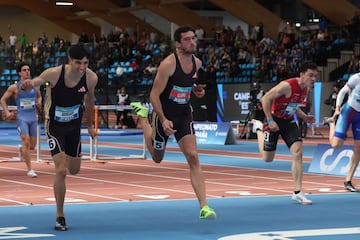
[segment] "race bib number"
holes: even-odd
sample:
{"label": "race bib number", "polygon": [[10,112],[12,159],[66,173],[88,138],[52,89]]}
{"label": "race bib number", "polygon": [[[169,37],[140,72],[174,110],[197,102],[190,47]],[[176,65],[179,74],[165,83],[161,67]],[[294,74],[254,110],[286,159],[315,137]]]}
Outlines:
{"label": "race bib number", "polygon": [[165,143],[163,142],[158,141],[154,140],[153,145],[154,149],[159,150],[163,150],[165,146]]}
{"label": "race bib number", "polygon": [[69,122],[78,118],[79,118],[79,111],[80,105],[74,105],[76,106],[68,107],[64,107],[56,106],[55,109],[55,115],[54,119],[59,122]]}
{"label": "race bib number", "polygon": [[179,104],[186,104],[189,102],[191,94],[192,88],[193,87],[185,87],[173,86],[173,87],[170,93],[169,99],[170,99],[175,102]]}
{"label": "race bib number", "polygon": [[25,110],[28,109],[34,109],[35,107],[35,99],[33,98],[21,98],[20,101],[20,108]]}
{"label": "race bib number", "polygon": [[300,103],[289,103],[285,110],[285,115],[293,115],[296,113],[298,106],[299,108]]}
{"label": "race bib number", "polygon": [[56,145],[56,140],[53,138],[49,138],[48,140],[48,144],[49,148],[51,151],[55,149]]}

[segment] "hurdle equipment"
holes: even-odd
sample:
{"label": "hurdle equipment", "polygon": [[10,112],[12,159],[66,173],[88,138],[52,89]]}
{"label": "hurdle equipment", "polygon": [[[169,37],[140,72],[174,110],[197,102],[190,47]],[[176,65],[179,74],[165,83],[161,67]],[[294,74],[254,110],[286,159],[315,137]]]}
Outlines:
{"label": "hurdle equipment", "polygon": [[[146,159],[146,146],[145,141],[143,135],[142,137],[141,150],[134,147],[133,151],[139,151],[139,154],[129,154],[125,156],[117,156],[105,154],[100,154],[99,147],[99,136],[122,136],[142,134],[142,131],[137,131],[134,133],[127,134],[125,130],[105,130],[99,128],[99,117],[98,119],[99,110],[109,110],[128,109],[132,109],[130,106],[105,105],[101,106],[94,106],[94,127],[98,135],[98,137],[94,139],[89,135],[89,152],[82,151],[82,160],[88,160],[96,162],[105,163],[106,160],[134,159]],[[37,154],[37,162],[42,162],[52,159],[41,156],[41,138],[42,134],[40,125],[38,125],[37,143],[38,143],[36,148]],[[89,134],[86,128],[81,130],[81,135],[83,136]],[[85,146],[88,144],[83,144],[81,145]]]}
{"label": "hurdle equipment", "polygon": [[[92,161],[103,162],[106,160],[110,160],[131,159],[146,159],[146,149],[144,137],[142,137],[142,139],[141,150],[134,150],[133,148],[133,151],[142,151],[138,153],[140,154],[130,154],[126,156],[105,156],[105,154],[100,154],[99,149],[99,137],[94,139],[92,139],[90,135],[89,138],[89,159]],[[113,136],[117,134],[120,134],[117,136],[121,136],[121,134],[117,131],[101,131],[101,129],[98,130],[98,135],[107,136]],[[128,134],[124,133],[123,134],[122,136],[126,136]],[[81,130],[84,131],[88,131],[85,129]]]}
{"label": "hurdle equipment", "polygon": [[[94,107],[94,127],[99,136],[99,134],[102,134],[109,135],[115,133],[115,134],[119,131],[101,131],[99,128],[99,118],[98,118],[100,109],[101,110],[118,110],[116,111],[128,109],[130,110],[133,108],[129,105],[97,105],[95,106]],[[105,157],[105,156],[100,157],[98,147],[98,138],[92,139],[90,136],[90,160],[95,161],[100,161],[110,159],[114,159],[114,158],[113,156],[109,157]],[[131,154],[127,156],[117,157],[116,156],[115,159],[127,159],[131,158],[142,159],[146,159],[146,147],[144,137],[142,137],[142,151],[140,155],[138,154]]]}

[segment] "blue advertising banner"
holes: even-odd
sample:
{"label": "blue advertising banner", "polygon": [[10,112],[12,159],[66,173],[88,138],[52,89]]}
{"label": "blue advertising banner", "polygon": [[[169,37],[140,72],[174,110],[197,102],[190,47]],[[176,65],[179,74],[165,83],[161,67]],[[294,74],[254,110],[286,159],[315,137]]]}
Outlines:
{"label": "blue advertising banner", "polygon": [[[349,145],[345,145],[338,149],[334,149],[328,144],[318,144],[308,171],[314,173],[320,173],[334,175],[346,176],[349,168],[350,159],[353,153],[353,146]],[[354,174],[355,178],[360,176],[360,172],[359,167]]]}
{"label": "blue advertising banner", "polygon": [[249,112],[250,84],[218,84],[217,109],[217,122],[229,122],[235,120],[245,120]]}
{"label": "blue advertising banner", "polygon": [[220,123],[212,122],[194,122],[194,126],[197,142],[199,144],[218,144],[222,145],[227,144],[235,144],[236,142],[235,136],[232,128],[231,123],[227,122]]}

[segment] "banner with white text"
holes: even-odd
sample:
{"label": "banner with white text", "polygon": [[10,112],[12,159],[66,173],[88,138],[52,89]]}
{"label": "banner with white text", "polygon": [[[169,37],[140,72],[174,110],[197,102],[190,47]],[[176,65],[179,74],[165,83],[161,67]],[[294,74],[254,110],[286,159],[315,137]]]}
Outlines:
{"label": "banner with white text", "polygon": [[218,144],[222,145],[227,144],[235,144],[236,142],[235,134],[234,133],[231,124],[228,122],[223,123],[207,122],[194,122],[193,126],[194,126],[195,133],[196,137],[196,140],[198,144]]}
{"label": "banner with white text", "polygon": [[[333,175],[346,176],[348,172],[351,156],[353,155],[354,147],[350,145],[345,145],[338,149],[334,149],[328,144],[318,144],[314,154],[313,159],[309,167],[308,171],[312,173],[317,173]],[[360,176],[360,172],[359,167],[354,174],[355,178]]]}

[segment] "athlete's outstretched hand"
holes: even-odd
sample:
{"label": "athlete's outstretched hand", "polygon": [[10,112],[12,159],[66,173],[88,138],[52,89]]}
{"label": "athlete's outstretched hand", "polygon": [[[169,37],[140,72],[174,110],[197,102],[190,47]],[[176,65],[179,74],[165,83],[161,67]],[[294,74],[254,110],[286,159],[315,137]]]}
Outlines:
{"label": "athlete's outstretched hand", "polygon": [[169,136],[175,133],[177,131],[173,129],[173,122],[167,119],[163,121],[162,124],[163,129],[166,135]]}
{"label": "athlete's outstretched hand", "polygon": [[28,91],[34,88],[33,82],[29,79],[25,80],[24,79],[21,83],[20,88],[20,90],[24,91]]}
{"label": "athlete's outstretched hand", "polygon": [[96,130],[94,129],[96,128],[90,127],[92,128],[88,128],[88,132],[92,139],[93,139],[97,138],[97,134],[98,135]]}
{"label": "athlete's outstretched hand", "polygon": [[206,84],[194,84],[193,89],[193,93],[194,93],[196,97],[200,98],[204,97],[205,94],[205,90]]}

